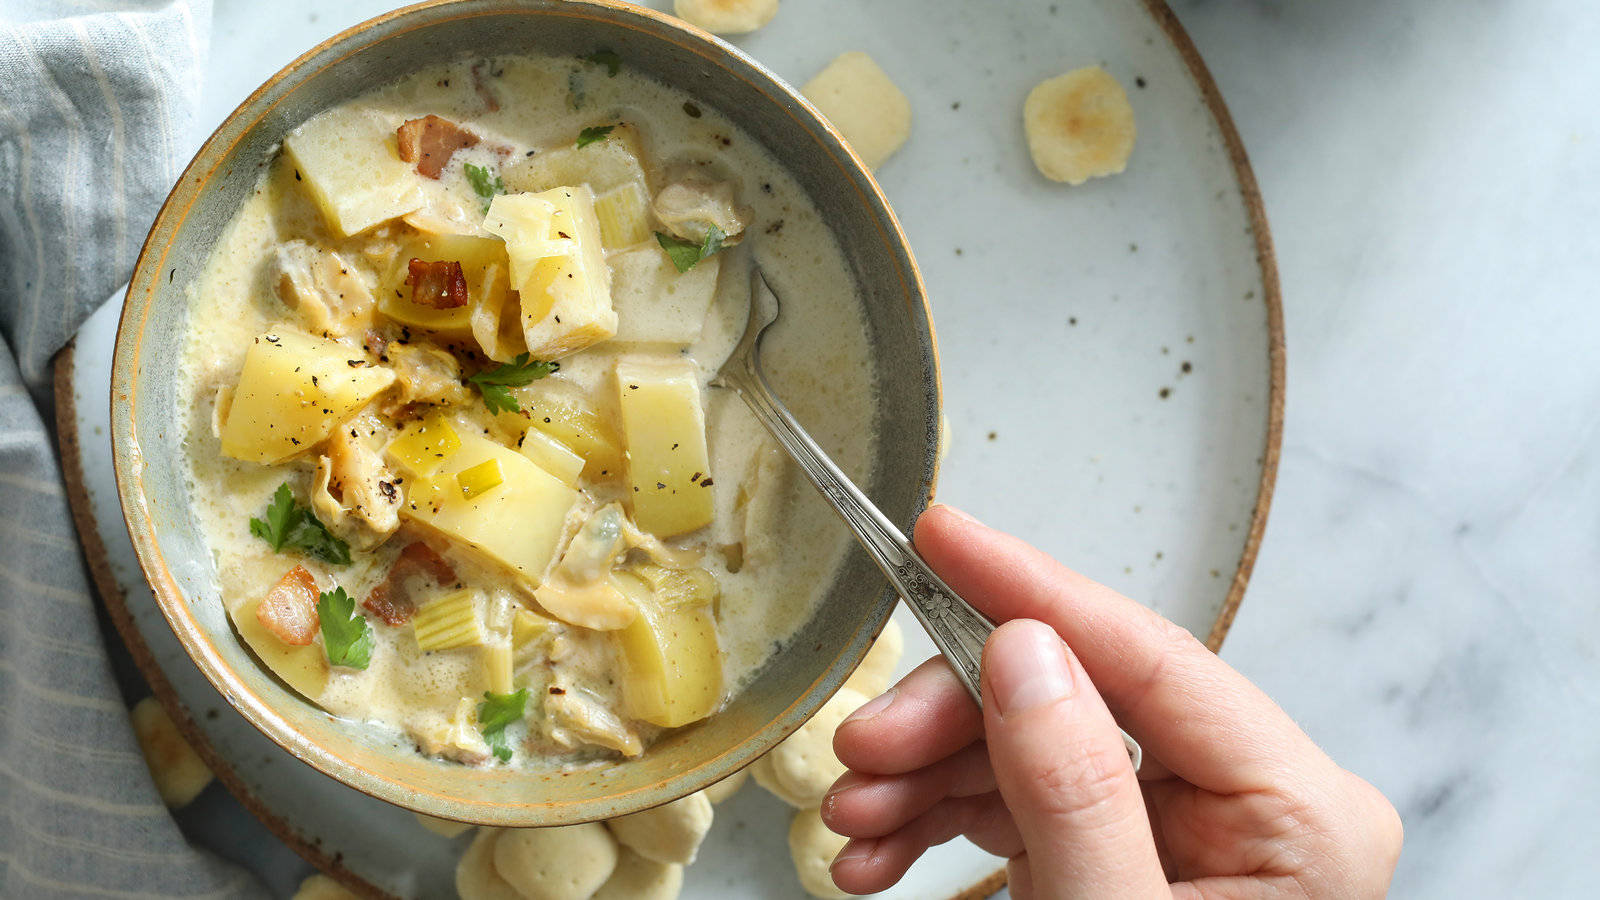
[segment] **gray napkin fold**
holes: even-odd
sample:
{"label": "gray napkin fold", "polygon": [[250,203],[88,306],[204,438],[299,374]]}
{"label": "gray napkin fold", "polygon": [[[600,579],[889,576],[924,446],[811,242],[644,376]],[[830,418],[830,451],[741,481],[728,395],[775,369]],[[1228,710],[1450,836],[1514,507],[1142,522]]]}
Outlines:
{"label": "gray napkin fold", "polygon": [[187,156],[210,24],[210,0],[4,0],[0,7],[0,824],[0,897],[264,897],[249,874],[189,846],[163,806],[149,777],[111,672],[50,435],[49,362],[97,304],[128,277],[146,229]]}

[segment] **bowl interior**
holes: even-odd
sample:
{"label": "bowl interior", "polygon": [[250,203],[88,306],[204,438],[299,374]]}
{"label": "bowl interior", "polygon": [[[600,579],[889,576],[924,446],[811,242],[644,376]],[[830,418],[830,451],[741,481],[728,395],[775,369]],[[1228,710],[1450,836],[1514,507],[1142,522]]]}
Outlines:
{"label": "bowl interior", "polygon": [[475,769],[423,759],[408,745],[334,717],[297,697],[256,664],[233,634],[217,589],[216,567],[189,509],[176,384],[187,314],[185,288],[201,272],[210,249],[285,135],[313,114],[429,64],[470,56],[513,54],[585,54],[609,46],[633,68],[719,109],[764,145],[795,175],[834,231],[865,303],[878,387],[876,412],[880,434],[870,493],[893,521],[909,525],[931,493],[937,459],[939,403],[937,362],[923,289],[902,234],[872,180],[830,129],[794,93],[732,48],[644,9],[607,2],[462,0],[414,7],[354,28],[311,51],[256,92],[211,137],[181,179],[154,225],[130,286],[117,343],[113,375],[113,444],[121,499],[135,547],[168,621],[211,682],[250,721],[294,755],[347,784],[391,802],[437,816],[508,826],[556,825],[610,817],[653,806],[703,787],[749,763],[805,720],[842,682],[893,609],[894,597],[863,552],[851,552],[818,613],[722,714],[666,736],[641,759],[563,775]]}

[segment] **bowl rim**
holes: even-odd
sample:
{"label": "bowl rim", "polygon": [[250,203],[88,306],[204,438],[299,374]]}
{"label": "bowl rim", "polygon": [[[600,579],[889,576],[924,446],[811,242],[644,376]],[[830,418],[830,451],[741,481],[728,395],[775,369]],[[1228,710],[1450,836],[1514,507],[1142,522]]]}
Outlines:
{"label": "bowl rim", "polygon": [[[651,785],[586,800],[495,804],[420,791],[400,779],[359,766],[306,737],[277,711],[276,704],[249,688],[217,652],[215,639],[197,622],[155,539],[157,528],[146,508],[134,386],[144,331],[171,245],[170,239],[212,180],[229,170],[235,146],[300,85],[281,86],[323,53],[339,52],[320,66],[324,70],[399,35],[461,19],[506,15],[599,18],[590,8],[635,21],[613,23],[671,42],[775,99],[820,142],[838,168],[840,179],[862,197],[892,254],[902,282],[899,293],[927,329],[923,391],[930,405],[915,513],[926,507],[934,495],[945,437],[942,421],[943,393],[938,343],[927,291],[904,230],[869,168],[821,113],[797,89],[737,47],[697,27],[662,12],[619,0],[535,0],[483,6],[483,0],[423,0],[362,21],[316,44],[274,73],[231,111],[209,135],[180,174],[155,217],[138,256],[118,320],[110,386],[112,459],[119,504],[141,570],[163,615],[191,661],[236,712],[287,753],[342,784],[399,807],[442,818],[503,827],[535,827],[609,818],[669,802],[741,769],[723,762],[730,757],[757,757],[801,725],[839,686],[892,614],[897,599],[887,586],[863,624],[870,639],[845,645],[829,667],[750,741],[675,773]],[[363,35],[375,27],[450,7],[470,7],[365,41]],[[720,765],[728,770],[707,781],[703,773]],[[225,131],[238,131],[224,146]],[[837,665],[848,655],[849,668]]]}

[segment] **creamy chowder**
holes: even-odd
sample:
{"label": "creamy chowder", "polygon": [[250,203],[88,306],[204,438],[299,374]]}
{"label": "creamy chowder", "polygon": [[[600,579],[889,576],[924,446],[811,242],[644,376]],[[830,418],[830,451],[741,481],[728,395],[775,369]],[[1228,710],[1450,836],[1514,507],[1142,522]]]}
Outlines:
{"label": "creamy chowder", "polygon": [[715,714],[814,612],[847,547],[847,536],[733,394],[706,386],[743,329],[752,259],[788,300],[763,362],[787,402],[846,471],[860,482],[874,449],[872,376],[864,315],[838,246],[796,181],[718,111],[631,71],[603,52],[587,59],[523,57],[468,61],[422,71],[312,118],[290,135],[226,230],[190,292],[189,333],[180,378],[192,506],[215,560],[220,593],[241,640],[288,687],[333,713],[405,736],[424,754],[469,765],[561,765],[642,754],[659,733]]}

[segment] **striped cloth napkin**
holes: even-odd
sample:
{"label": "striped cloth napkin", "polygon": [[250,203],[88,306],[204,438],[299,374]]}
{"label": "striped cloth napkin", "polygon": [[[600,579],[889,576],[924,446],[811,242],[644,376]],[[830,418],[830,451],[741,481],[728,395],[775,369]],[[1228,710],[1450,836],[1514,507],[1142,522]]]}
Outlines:
{"label": "striped cloth napkin", "polygon": [[166,811],[148,774],[112,673],[69,512],[50,431],[49,363],[92,309],[128,278],[145,231],[186,158],[210,23],[210,0],[0,0],[0,898],[152,897],[252,897],[265,895],[249,874],[190,846]]}

